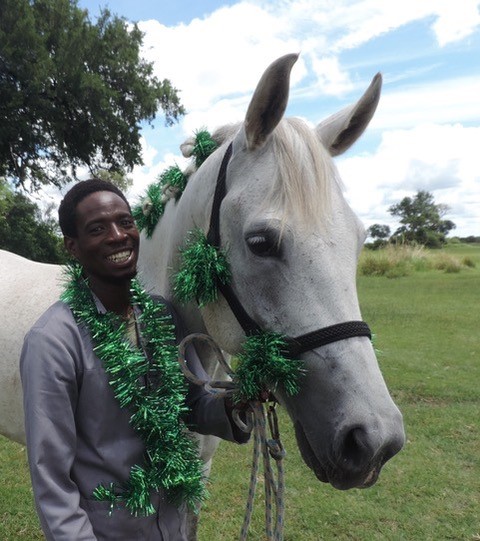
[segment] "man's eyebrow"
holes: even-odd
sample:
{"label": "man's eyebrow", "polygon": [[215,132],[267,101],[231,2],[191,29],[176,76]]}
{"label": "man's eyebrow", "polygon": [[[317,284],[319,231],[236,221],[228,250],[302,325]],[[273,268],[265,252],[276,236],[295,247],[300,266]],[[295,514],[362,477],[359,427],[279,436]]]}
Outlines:
{"label": "man's eyebrow", "polygon": [[89,220],[88,220],[84,223],[84,227],[87,227],[91,225],[96,223],[100,223],[105,221],[106,220],[99,217],[97,217]]}
{"label": "man's eyebrow", "polygon": [[[88,220],[85,222],[84,226],[87,227],[92,224],[105,222],[110,221],[111,216],[105,216],[101,215]],[[113,219],[116,220],[126,218],[132,219],[133,221],[133,217],[132,214],[127,211],[120,211],[113,216]]]}

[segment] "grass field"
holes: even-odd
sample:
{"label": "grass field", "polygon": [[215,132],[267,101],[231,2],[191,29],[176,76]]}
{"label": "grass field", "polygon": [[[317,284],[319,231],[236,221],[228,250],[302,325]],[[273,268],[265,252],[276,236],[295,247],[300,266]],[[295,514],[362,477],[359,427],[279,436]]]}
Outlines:
{"label": "grass field", "polygon": [[[480,245],[450,245],[443,252],[461,260],[468,257],[475,265],[462,265],[460,271],[446,272],[427,265],[395,280],[384,276],[359,276],[359,294],[364,318],[375,332],[380,364],[392,394],[404,415],[408,442],[403,451],[386,465],[377,484],[370,489],[340,492],[318,482],[300,459],[288,418],[281,414],[282,438],[289,454],[286,460],[287,480],[285,541],[378,540],[399,541],[480,541]],[[200,541],[236,540],[241,525],[248,481],[251,448],[222,444],[214,464],[210,489],[211,496],[201,516]],[[6,541],[42,539],[33,508],[23,448],[0,438],[0,539]],[[250,537],[252,541],[263,541],[261,500],[257,505]]]}

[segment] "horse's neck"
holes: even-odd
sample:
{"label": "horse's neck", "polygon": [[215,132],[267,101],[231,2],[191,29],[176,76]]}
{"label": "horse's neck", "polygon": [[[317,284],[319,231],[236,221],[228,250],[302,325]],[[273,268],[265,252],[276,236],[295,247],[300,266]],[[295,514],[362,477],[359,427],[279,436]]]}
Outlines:
{"label": "horse's neck", "polygon": [[173,294],[172,277],[178,268],[180,249],[184,244],[189,232],[197,227],[206,232],[209,223],[211,203],[213,196],[219,164],[224,152],[220,151],[218,155],[214,155],[191,177],[183,194],[178,202],[171,201],[167,203],[164,213],[150,239],[142,238],[139,262],[139,276],[147,290],[159,294],[172,301],[190,332],[206,332],[198,307],[193,304],[183,306],[176,302]]}
{"label": "horse's neck", "polygon": [[171,251],[169,248],[169,240],[174,224],[170,225],[174,216],[173,212],[166,214],[158,224],[151,238],[148,238],[142,234],[139,259],[138,264],[140,278],[147,291],[164,296],[169,299],[171,298],[168,270],[171,265]]}

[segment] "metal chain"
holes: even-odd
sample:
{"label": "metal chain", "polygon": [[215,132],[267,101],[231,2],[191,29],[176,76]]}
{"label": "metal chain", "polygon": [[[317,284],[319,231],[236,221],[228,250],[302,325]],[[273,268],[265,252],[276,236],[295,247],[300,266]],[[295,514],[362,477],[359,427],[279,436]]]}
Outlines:
{"label": "metal chain", "polygon": [[[270,404],[265,414],[264,402],[257,400],[248,402],[248,411],[250,419],[245,423],[240,417],[237,410],[233,409],[233,419],[241,430],[248,432],[252,431],[254,440],[249,490],[244,519],[240,535],[240,541],[246,541],[251,521],[260,465],[260,455],[263,459],[265,494],[265,522],[267,541],[283,541],[284,513],[285,507],[284,502],[285,484],[283,460],[286,454],[280,439],[277,416],[274,404]],[[191,383],[204,387],[206,391],[217,396],[232,397],[236,390],[233,382],[220,380],[216,381],[200,379],[189,370],[186,358],[186,348],[192,341],[199,341],[206,342],[213,350],[218,362],[230,377],[235,374],[226,361],[218,345],[207,335],[197,333],[189,335],[183,339],[179,346],[179,362],[185,376]],[[275,460],[277,472],[275,477],[270,459]],[[267,436],[267,422],[271,437]],[[275,518],[272,516],[275,509]]]}

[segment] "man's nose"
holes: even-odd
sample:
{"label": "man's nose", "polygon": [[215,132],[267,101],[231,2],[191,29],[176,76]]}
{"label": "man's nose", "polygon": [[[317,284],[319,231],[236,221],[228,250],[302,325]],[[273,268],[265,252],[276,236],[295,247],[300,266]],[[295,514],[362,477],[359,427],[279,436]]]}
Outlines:
{"label": "man's nose", "polygon": [[124,229],[118,224],[113,223],[115,224],[111,224],[110,231],[110,236],[111,240],[116,241],[125,239],[127,235]]}

